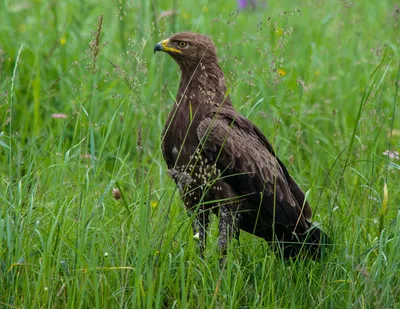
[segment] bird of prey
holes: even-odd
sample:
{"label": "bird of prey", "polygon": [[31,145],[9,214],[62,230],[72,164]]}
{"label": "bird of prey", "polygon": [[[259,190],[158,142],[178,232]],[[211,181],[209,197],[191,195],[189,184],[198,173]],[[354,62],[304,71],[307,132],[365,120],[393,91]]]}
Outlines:
{"label": "bird of prey", "polygon": [[173,35],[155,45],[154,52],[161,51],[168,53],[179,65],[181,72],[181,78],[177,96],[162,133],[162,152],[171,176],[178,186],[181,196],[189,215],[194,216],[193,231],[199,237],[201,253],[205,249],[207,228],[210,221],[210,214],[214,213],[219,216],[219,235],[218,244],[222,254],[226,254],[227,245],[232,237],[238,238],[240,229],[266,240],[275,252],[279,252],[285,259],[295,257],[304,252],[314,259],[320,259],[323,246],[327,241],[328,236],[310,223],[312,212],[304,194],[275,153],[271,145],[261,131],[250,121],[236,111],[227,92],[224,75],[218,63],[215,45],[209,37],[198,33],[182,32]]}

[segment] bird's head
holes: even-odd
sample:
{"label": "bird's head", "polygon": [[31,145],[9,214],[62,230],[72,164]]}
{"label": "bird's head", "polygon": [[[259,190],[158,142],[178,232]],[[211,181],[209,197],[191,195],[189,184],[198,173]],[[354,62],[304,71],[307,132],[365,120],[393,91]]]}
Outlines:
{"label": "bird's head", "polygon": [[204,65],[217,63],[216,49],[211,39],[207,36],[201,34],[189,32],[183,32],[175,34],[168,38],[156,44],[154,48],[154,53],[157,51],[162,51],[168,53],[180,66],[183,72],[187,70],[192,71],[197,68],[199,64]]}

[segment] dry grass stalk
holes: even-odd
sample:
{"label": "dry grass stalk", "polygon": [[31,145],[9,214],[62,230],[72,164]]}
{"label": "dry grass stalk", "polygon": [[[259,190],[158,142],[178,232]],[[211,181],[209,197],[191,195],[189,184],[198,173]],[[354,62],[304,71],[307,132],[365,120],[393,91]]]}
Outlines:
{"label": "dry grass stalk", "polygon": [[93,56],[93,59],[92,74],[94,74],[96,70],[97,55],[98,56],[100,49],[100,38],[102,27],[103,19],[103,15],[101,15],[98,22],[96,30],[94,33],[94,36],[92,40],[89,44],[89,46]]}

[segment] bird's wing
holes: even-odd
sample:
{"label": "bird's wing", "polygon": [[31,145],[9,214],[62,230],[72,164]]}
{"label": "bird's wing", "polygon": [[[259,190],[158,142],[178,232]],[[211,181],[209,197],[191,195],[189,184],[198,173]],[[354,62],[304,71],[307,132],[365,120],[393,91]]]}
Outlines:
{"label": "bird's wing", "polygon": [[[312,217],[312,211],[310,206],[308,202],[305,197],[304,192],[300,188],[295,181],[290,175],[286,167],[275,154],[273,149],[269,142],[262,132],[253,124],[251,123],[254,131],[263,143],[274,156],[278,161],[281,168],[289,185],[292,194],[296,200],[298,204],[302,207],[305,218],[310,221]],[[246,118],[245,120],[249,122]]]}
{"label": "bird's wing", "polygon": [[238,194],[248,196],[254,206],[261,205],[261,210],[270,217],[275,217],[276,222],[287,224],[296,224],[311,215],[311,210],[308,204],[304,200],[304,194],[290,176],[284,166],[275,155],[273,149],[264,136],[251,122],[232,109],[220,109],[216,112],[210,113],[199,125],[197,131],[198,136],[201,141],[202,152],[211,160],[216,163],[218,168],[223,172],[226,180]]}

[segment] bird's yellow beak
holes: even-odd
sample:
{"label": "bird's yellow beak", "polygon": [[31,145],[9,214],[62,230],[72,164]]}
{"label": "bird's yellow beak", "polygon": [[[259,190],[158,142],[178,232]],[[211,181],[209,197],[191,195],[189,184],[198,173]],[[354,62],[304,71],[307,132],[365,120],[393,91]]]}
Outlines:
{"label": "bird's yellow beak", "polygon": [[154,51],[154,54],[157,51],[171,52],[176,53],[181,53],[181,50],[179,50],[175,48],[170,46],[169,43],[170,43],[169,39],[166,39],[156,44],[153,51]]}

